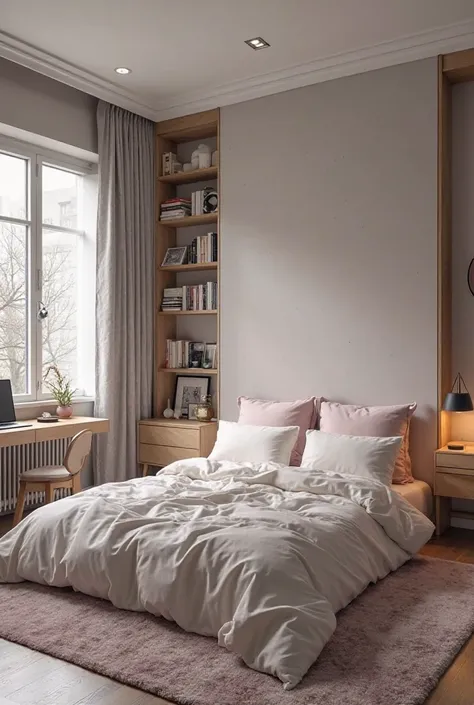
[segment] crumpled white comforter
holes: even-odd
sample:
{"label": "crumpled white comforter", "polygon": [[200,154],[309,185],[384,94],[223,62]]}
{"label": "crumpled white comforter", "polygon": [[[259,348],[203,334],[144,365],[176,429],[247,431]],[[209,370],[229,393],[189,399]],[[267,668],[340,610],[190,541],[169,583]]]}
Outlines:
{"label": "crumpled white comforter", "polygon": [[399,567],[431,537],[434,525],[402,498],[377,481],[270,464],[252,464],[194,459],[173,463],[155,477],[103,485],[37,509],[0,540],[0,582],[32,581],[55,586],[72,586],[75,590],[110,600],[116,607],[161,615],[189,631],[218,637],[218,644],[239,655],[251,668],[277,676],[288,690],[295,686],[314,662],[336,628],[335,614],[372,583]]}

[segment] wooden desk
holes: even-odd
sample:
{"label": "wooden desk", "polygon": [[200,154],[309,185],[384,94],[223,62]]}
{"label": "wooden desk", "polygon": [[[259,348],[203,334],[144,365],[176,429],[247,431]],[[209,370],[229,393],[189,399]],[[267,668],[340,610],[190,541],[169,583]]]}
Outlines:
{"label": "wooden desk", "polygon": [[0,447],[14,446],[71,437],[83,430],[88,429],[95,433],[109,432],[109,420],[97,418],[75,416],[71,418],[52,423],[40,423],[36,419],[32,420],[19,421],[19,423],[31,424],[30,426],[12,427],[0,429]]}

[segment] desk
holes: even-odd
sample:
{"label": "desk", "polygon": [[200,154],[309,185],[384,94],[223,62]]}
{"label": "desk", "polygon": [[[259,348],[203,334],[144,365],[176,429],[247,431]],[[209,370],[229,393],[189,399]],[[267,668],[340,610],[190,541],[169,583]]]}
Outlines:
{"label": "desk", "polygon": [[99,418],[74,416],[68,419],[64,419],[51,423],[46,423],[38,422],[36,419],[20,421],[18,422],[32,425],[15,428],[11,427],[0,430],[0,447],[14,446],[71,437],[83,430],[88,429],[95,433],[101,433],[108,432],[109,428],[109,420]]}

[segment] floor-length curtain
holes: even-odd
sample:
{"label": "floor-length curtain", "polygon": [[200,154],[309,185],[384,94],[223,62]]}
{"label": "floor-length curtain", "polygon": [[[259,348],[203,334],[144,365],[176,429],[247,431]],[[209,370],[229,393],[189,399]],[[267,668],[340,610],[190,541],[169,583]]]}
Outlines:
{"label": "floor-length curtain", "polygon": [[99,189],[97,253],[96,348],[96,391],[95,416],[110,418],[110,433],[97,436],[94,461],[94,479],[96,484],[112,481],[122,481],[137,475],[137,420],[151,415],[152,403],[154,264],[154,125],[151,121],[100,100],[97,113],[99,154]]}

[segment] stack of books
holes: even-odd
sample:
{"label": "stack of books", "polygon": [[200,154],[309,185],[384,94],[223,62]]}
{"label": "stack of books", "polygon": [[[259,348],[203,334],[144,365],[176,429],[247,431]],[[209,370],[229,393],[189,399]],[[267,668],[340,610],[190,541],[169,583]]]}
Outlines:
{"label": "stack of books", "polygon": [[182,218],[191,215],[191,200],[186,198],[180,198],[176,197],[165,201],[161,204],[160,216],[160,220],[164,221]]}
{"label": "stack of books", "polygon": [[163,293],[163,297],[161,306],[163,311],[178,311],[182,310],[183,298],[183,287],[178,287],[174,288],[165,288]]}
{"label": "stack of books", "polygon": [[217,308],[217,282],[208,282],[202,285],[184,286],[182,288],[182,300],[183,310],[190,311],[215,311]]}
{"label": "stack of books", "polygon": [[171,152],[167,152],[162,154],[162,173],[164,176],[176,173],[183,171],[183,165],[178,161],[176,153]]}
{"label": "stack of books", "polygon": [[188,248],[188,262],[193,264],[214,262],[218,262],[217,237],[217,233],[208,233],[208,234],[194,238],[191,245]]}
{"label": "stack of books", "polygon": [[166,354],[165,367],[172,369],[189,369],[198,368],[217,369],[217,343],[194,342],[181,340],[174,340],[168,339],[166,342]]}

